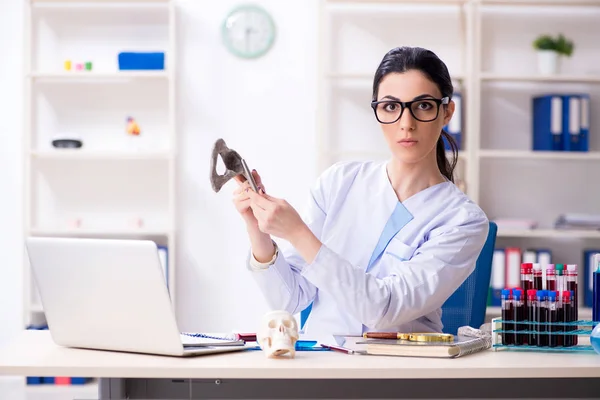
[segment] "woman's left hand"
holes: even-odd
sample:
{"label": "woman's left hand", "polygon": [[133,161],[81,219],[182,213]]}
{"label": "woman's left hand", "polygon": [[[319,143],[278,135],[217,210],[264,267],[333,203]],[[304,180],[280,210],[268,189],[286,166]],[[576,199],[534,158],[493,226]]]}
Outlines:
{"label": "woman's left hand", "polygon": [[251,207],[258,222],[259,229],[263,232],[283,239],[291,242],[299,235],[308,228],[297,212],[287,201],[273,197],[264,193],[259,194],[250,189],[248,194],[251,201]]}

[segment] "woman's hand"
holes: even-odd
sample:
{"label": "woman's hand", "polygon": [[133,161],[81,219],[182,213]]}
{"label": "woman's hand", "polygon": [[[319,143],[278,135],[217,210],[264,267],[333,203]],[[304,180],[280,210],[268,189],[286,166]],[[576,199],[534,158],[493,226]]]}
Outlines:
{"label": "woman's hand", "polygon": [[[258,223],[250,206],[251,202],[250,198],[248,194],[249,192],[253,191],[249,183],[243,175],[238,175],[233,179],[238,183],[238,187],[233,194],[234,195],[233,202],[236,209],[240,214],[249,228],[254,228],[258,229]],[[264,191],[264,186],[260,176],[254,169],[252,173],[256,183],[260,190]]]}
{"label": "woman's hand", "polygon": [[299,215],[296,211],[287,201],[264,194],[257,194],[251,190],[247,192],[250,202],[250,206],[257,221],[259,229],[263,232],[289,241],[293,237],[304,227],[304,223]]}
{"label": "woman's hand", "polygon": [[251,190],[247,192],[250,200],[250,205],[259,228],[261,232],[281,238],[291,243],[305,260],[306,262],[311,263],[316,256],[321,246],[321,242],[316,238],[310,229],[304,222],[298,213],[287,201],[270,196],[266,194],[258,194]]}
{"label": "woman's hand", "polygon": [[[251,201],[249,195],[250,192],[254,193],[250,185],[243,176],[239,175],[234,178],[237,182],[239,186],[234,192],[233,202],[237,210],[242,216],[246,224],[251,244],[252,252],[256,260],[263,263],[270,261],[275,253],[275,248],[271,239],[270,235],[261,232],[258,226],[258,222],[254,215],[251,205]],[[260,176],[254,169],[252,173],[259,190],[264,193],[264,186]]]}

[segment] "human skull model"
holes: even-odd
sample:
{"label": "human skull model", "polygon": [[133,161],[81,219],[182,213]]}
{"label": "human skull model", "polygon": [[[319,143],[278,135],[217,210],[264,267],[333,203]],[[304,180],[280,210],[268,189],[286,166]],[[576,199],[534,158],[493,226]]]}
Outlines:
{"label": "human skull model", "polygon": [[264,315],[260,330],[257,333],[257,338],[260,348],[264,351],[266,356],[271,358],[287,354],[289,354],[291,358],[295,358],[295,344],[299,337],[297,322],[292,314],[283,310],[275,310]]}

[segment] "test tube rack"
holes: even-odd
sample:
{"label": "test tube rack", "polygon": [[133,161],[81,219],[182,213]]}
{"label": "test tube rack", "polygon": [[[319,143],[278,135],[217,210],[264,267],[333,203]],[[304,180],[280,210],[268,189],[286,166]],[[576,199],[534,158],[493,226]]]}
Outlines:
{"label": "test tube rack", "polygon": [[[524,328],[523,330],[511,329],[503,329],[503,324],[507,324],[515,326],[520,325],[531,325],[532,321],[524,321],[504,320],[501,318],[493,318],[491,323],[492,327],[492,351],[503,350],[530,351],[547,352],[595,352],[590,343],[589,339],[594,326],[600,323],[599,321],[581,320],[569,322],[532,322],[536,325],[544,325],[550,327],[575,327],[576,329],[569,331],[554,331],[550,329],[541,332],[536,330],[531,330]],[[503,334],[529,334],[544,335],[579,336],[578,344],[566,347],[562,346],[553,347],[522,344],[504,344],[502,340]]]}

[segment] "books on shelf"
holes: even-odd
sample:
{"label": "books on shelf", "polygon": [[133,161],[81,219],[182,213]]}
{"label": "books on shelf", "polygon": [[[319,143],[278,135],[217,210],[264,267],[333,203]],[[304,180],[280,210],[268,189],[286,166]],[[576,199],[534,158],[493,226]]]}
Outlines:
{"label": "books on shelf", "polygon": [[532,97],[532,128],[533,134],[532,147],[534,151],[572,151],[587,152],[589,148],[590,106],[590,97],[588,93],[560,94],[556,93]]}
{"label": "books on shelf", "polygon": [[[455,102],[455,110],[453,115],[451,119],[448,124],[442,128],[455,140],[459,151],[463,149],[462,141],[463,119],[463,105],[462,96],[460,92],[454,93],[452,100]],[[449,151],[451,148],[447,140],[444,137],[444,142],[445,150]]]}
{"label": "books on shelf", "polygon": [[559,215],[555,223],[555,227],[558,229],[579,229],[600,230],[600,214],[579,214],[567,213]]}
{"label": "books on shelf", "polygon": [[492,269],[490,287],[488,298],[488,306],[501,306],[501,293],[504,288],[518,287],[521,285],[520,272],[522,263],[536,263],[540,264],[543,274],[545,274],[546,266],[552,263],[552,250],[546,249],[530,248],[522,249],[518,247],[508,247],[504,248],[495,248],[492,260]]}

